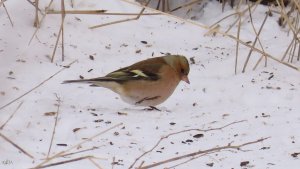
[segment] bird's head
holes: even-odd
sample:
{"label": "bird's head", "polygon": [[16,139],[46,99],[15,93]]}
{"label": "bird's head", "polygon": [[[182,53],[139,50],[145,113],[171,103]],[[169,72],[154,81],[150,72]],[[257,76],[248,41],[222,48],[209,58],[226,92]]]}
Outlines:
{"label": "bird's head", "polygon": [[190,72],[189,63],[186,57],[181,55],[169,55],[164,57],[165,61],[172,67],[173,67],[178,74],[180,79],[183,81],[184,81],[189,84],[190,84],[190,82],[188,78],[189,70]]}

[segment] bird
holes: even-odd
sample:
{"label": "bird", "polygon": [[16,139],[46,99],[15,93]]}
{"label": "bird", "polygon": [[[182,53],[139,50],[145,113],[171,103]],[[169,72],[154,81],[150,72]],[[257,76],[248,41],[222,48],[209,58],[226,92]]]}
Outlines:
{"label": "bird", "polygon": [[118,94],[123,101],[129,104],[137,106],[143,106],[150,107],[153,111],[153,109],[160,110],[155,107],[168,99],[172,94],[181,80],[189,84],[190,84],[188,76],[190,69],[189,63],[186,57],[181,55],[167,55],[165,56],[155,57],[140,61],[131,65],[114,71],[102,77],[93,78],[89,79],[69,80],[63,81],[63,83],[87,83],[94,87],[103,87],[109,89],[114,92]]}

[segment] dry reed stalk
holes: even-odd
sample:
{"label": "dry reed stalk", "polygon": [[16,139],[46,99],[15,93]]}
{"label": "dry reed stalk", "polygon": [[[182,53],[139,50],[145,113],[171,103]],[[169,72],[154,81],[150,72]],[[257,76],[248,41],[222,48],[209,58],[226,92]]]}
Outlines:
{"label": "dry reed stalk", "polygon": [[[66,12],[65,10],[65,14],[79,14],[96,15],[116,15],[120,16],[118,15],[124,16],[133,15],[135,16],[140,14],[138,13],[120,13],[114,12],[116,13],[112,12],[104,12],[107,10],[67,10]],[[47,13],[48,14],[60,14],[63,12],[61,11],[48,10]],[[162,15],[159,13],[143,13],[140,15]]]}
{"label": "dry reed stalk", "polygon": [[[248,4],[249,9],[249,13],[250,21],[253,31],[254,31],[260,46],[263,53],[265,53],[265,51],[261,41],[260,40],[259,35],[256,30],[253,22],[252,13]],[[257,62],[253,69],[253,70],[256,69],[256,68],[259,64],[264,56],[265,60],[265,66],[267,66],[267,57],[263,54]],[[270,12],[269,10],[266,14],[267,16],[265,17],[269,16]]]}
{"label": "dry reed stalk", "polygon": [[204,36],[215,35],[216,33],[217,32],[218,32],[221,26],[220,25],[216,25],[216,26],[208,30],[209,31],[205,33]]}
{"label": "dry reed stalk", "polygon": [[[240,44],[238,40],[237,42],[236,40],[237,45],[236,43],[236,51],[235,66],[235,74],[237,74],[237,65],[238,59],[239,45]],[[238,25],[237,38],[239,40],[240,35],[241,21],[241,16],[239,16],[239,21]]]}
{"label": "dry reed stalk", "polygon": [[77,61],[76,59],[75,61],[74,61],[70,63],[66,66],[61,69],[49,77],[45,80],[40,83],[36,86],[31,89],[20,96],[16,98],[11,101],[0,107],[0,111],[1,110],[13,103],[22,98],[25,96],[38,88],[51,79],[58,74],[64,70],[69,67]]}
{"label": "dry reed stalk", "polygon": [[[240,43],[241,44],[259,53],[264,54],[269,58],[273,60],[291,68],[295,70],[300,71],[300,68],[297,67],[288,63],[284,62],[277,58],[267,53],[264,53],[260,50],[256,48],[251,46],[247,43],[239,39],[239,40],[234,36],[225,32],[219,31],[219,30],[216,32],[220,34],[236,41],[239,41]],[[144,6],[135,2],[133,2],[129,0],[120,0],[129,4],[131,4],[137,6],[143,7],[147,9],[147,10],[154,11],[163,15],[171,17],[186,23],[189,23],[195,26],[206,29],[210,29],[210,27],[205,25],[203,25],[197,22],[189,20],[184,19],[167,13],[161,12],[163,11],[156,10],[152,8]],[[260,0],[255,3],[262,1]]]}
{"label": "dry reed stalk", "polygon": [[62,11],[61,15],[62,15],[61,19],[61,23],[57,37],[54,49],[52,55],[51,59],[51,63],[53,63],[55,55],[58,45],[58,43],[61,36],[62,38],[62,61],[64,61],[64,24],[65,14],[64,12],[65,8],[64,4],[64,0],[61,0],[61,11]]}
{"label": "dry reed stalk", "polygon": [[56,112],[55,121],[52,132],[52,134],[49,147],[47,155],[46,159],[47,158],[48,158],[50,154],[53,142],[54,137],[56,130],[56,129],[58,118],[60,107],[61,101],[59,96],[55,93],[55,95],[57,99],[57,108]]}
{"label": "dry reed stalk", "polygon": [[3,124],[0,128],[1,131],[4,127],[13,117],[22,105],[23,104],[23,100],[17,107],[15,110],[10,116]]}
{"label": "dry reed stalk", "polygon": [[293,63],[294,54],[297,46],[297,42],[295,39],[294,44],[293,46],[292,44],[292,47],[289,53],[289,55],[288,62]]}
{"label": "dry reed stalk", "polygon": [[167,0],[162,0],[162,11],[165,12],[166,12],[165,8],[166,10],[165,5],[165,1]]}
{"label": "dry reed stalk", "polygon": [[217,152],[219,151],[212,151],[210,152],[209,152],[202,154],[194,156],[187,160],[175,165],[165,168],[163,169],[172,169],[184,164],[185,164],[198,158],[209,155],[210,154],[212,154]]}
{"label": "dry reed stalk", "polygon": [[[239,16],[228,28],[225,32],[227,33],[230,32],[231,29],[235,26],[239,19],[240,16],[242,19],[241,23],[242,25],[244,21],[246,21],[249,16],[250,15],[246,16],[244,15],[247,13],[249,6],[249,2],[248,4],[248,8],[245,9],[241,12],[239,12]],[[254,12],[259,4],[261,0],[257,1],[257,2],[252,4],[250,7],[250,11],[252,10]]]}
{"label": "dry reed stalk", "polygon": [[22,148],[8,138],[0,132],[0,137],[1,137],[5,140],[11,144],[16,148],[26,155],[32,159],[34,159],[34,157]]}
{"label": "dry reed stalk", "polygon": [[196,152],[191,153],[180,156],[179,156],[165,160],[158,162],[157,162],[153,164],[142,167],[139,169],[147,169],[159,166],[163,164],[169,163],[174,161],[181,160],[188,157],[192,157],[197,155],[204,154],[212,152],[221,152],[219,151],[230,149],[239,150],[243,147],[247,146],[248,145],[255,144],[261,142],[270,138],[271,137],[265,137],[267,138],[256,139],[258,140],[248,142],[238,145],[232,145],[230,144],[223,146],[218,147],[205,150],[202,151],[200,150]]}
{"label": "dry reed stalk", "polygon": [[243,1],[244,0],[239,0],[238,4],[236,6],[236,11],[239,11],[241,5]]}
{"label": "dry reed stalk", "polygon": [[100,148],[104,146],[97,146],[99,147],[94,147],[82,150],[70,153],[65,154],[60,157],[72,156],[70,155],[78,154],[84,152],[95,150]]}
{"label": "dry reed stalk", "polygon": [[68,160],[57,162],[53,163],[38,167],[39,168],[46,168],[56,166],[65,164],[73,162],[75,162],[91,158],[96,158],[93,156],[83,156],[85,157],[81,157]]}
{"label": "dry reed stalk", "polygon": [[226,36],[234,40],[238,41],[245,46],[248,47],[254,51],[255,51],[261,54],[264,54],[269,58],[280,63],[293,69],[297,71],[300,71],[300,68],[299,68],[296,66],[290,64],[286,62],[282,61],[279,59],[267,53],[265,53],[258,49],[252,46],[251,46],[247,43],[243,41],[239,40],[235,37],[234,36],[229,34],[225,34],[224,32],[217,32],[220,33],[222,35]]}
{"label": "dry reed stalk", "polygon": [[[147,8],[143,7],[139,14],[135,17],[134,18],[130,18],[116,21],[111,22],[103,24],[97,25],[90,27],[88,28],[93,29],[106,26],[110,25],[115,24],[126,22],[134,20],[138,20],[139,19],[141,15],[144,11],[144,10]],[[147,6],[150,2],[152,0],[148,0],[146,4],[144,5]]]}
{"label": "dry reed stalk", "polygon": [[[228,15],[219,20],[210,26],[209,26],[210,28],[213,27],[226,19],[232,16],[234,16],[238,15],[239,16],[237,17],[242,17],[248,10],[248,8],[244,9],[244,10],[240,12],[236,12]],[[239,19],[240,18],[237,18],[233,24],[231,24],[231,25],[226,32],[227,33],[229,32],[232,27],[236,24]],[[252,8],[258,5],[261,0],[258,1],[252,5],[251,4],[251,8]]]}
{"label": "dry reed stalk", "polygon": [[63,27],[64,23],[64,20],[66,15],[65,12],[65,7],[64,0],[61,0],[62,12],[61,16],[62,18],[62,24],[61,22],[62,26],[61,28],[62,30],[62,61],[64,61],[65,52],[64,51],[65,47],[64,49],[64,25]]}
{"label": "dry reed stalk", "polygon": [[3,6],[8,17],[12,27],[14,26],[13,23],[13,22],[6,7],[3,0],[2,2],[1,0],[2,4],[0,6],[3,5]]}
{"label": "dry reed stalk", "polygon": [[35,7],[36,11],[35,9],[35,14],[34,27],[40,28],[38,27],[40,27],[39,18],[38,11],[39,13],[38,9],[39,9],[38,5],[39,7],[39,0],[35,0],[35,5],[34,3]]}
{"label": "dry reed stalk", "polygon": [[31,169],[36,169],[41,168],[45,164],[51,161],[56,158],[64,156],[64,154],[78,147],[87,142],[92,140],[97,137],[113,129],[122,125],[124,124],[122,123],[118,123],[120,124],[117,124],[109,128],[94,135],[72,146],[66,150],[60,152],[55,154],[56,155],[51,156],[36,166]]}
{"label": "dry reed stalk", "polygon": [[[34,32],[28,44],[29,46],[31,43],[31,42],[39,29],[38,27],[37,27]],[[42,17],[40,21],[39,20],[40,26],[43,21],[46,15],[46,12],[43,16],[42,14]],[[49,9],[53,2],[53,0],[51,0],[46,8],[46,10]]]}
{"label": "dry reed stalk", "polygon": [[[36,6],[32,1],[28,0],[26,1],[34,7],[36,7]],[[40,8],[38,8],[38,10],[42,15],[42,12]]]}
{"label": "dry reed stalk", "polygon": [[99,169],[104,169],[102,167],[93,160],[93,158],[89,157],[88,160],[92,163]]}
{"label": "dry reed stalk", "polygon": [[299,13],[300,13],[300,5],[297,0],[293,0],[293,2],[297,8]]}
{"label": "dry reed stalk", "polygon": [[0,3],[0,8],[4,3],[6,1],[8,0],[1,0]]}
{"label": "dry reed stalk", "polygon": [[61,11],[49,10],[45,12],[48,14],[62,14],[64,12],[66,14],[95,14],[97,15],[102,14],[106,14],[104,13],[108,10],[69,10]]}
{"label": "dry reed stalk", "polygon": [[144,165],[145,161],[142,161],[138,168],[139,169]]}
{"label": "dry reed stalk", "polygon": [[186,3],[180,6],[173,8],[175,9],[170,10],[170,12],[173,12],[180,9],[192,6],[192,5],[201,1],[203,0],[193,0],[193,1]]}
{"label": "dry reed stalk", "polygon": [[148,154],[154,150],[156,148],[157,148],[160,143],[164,140],[170,137],[171,136],[191,131],[197,131],[206,132],[218,130],[221,130],[234,124],[241,123],[241,122],[245,122],[247,120],[240,120],[242,121],[237,121],[233,122],[221,127],[216,128],[204,129],[190,129],[184,130],[177,132],[171,133],[167,135],[160,138],[156,143],[150,150],[146,151],[138,157],[135,160],[130,166],[128,169],[132,169],[137,162],[144,156]]}
{"label": "dry reed stalk", "polygon": [[158,4],[157,5],[156,10],[159,10],[160,5],[161,1],[162,0],[158,0]]}
{"label": "dry reed stalk", "polygon": [[290,47],[291,49],[293,42],[294,44],[295,38],[293,38],[291,42],[283,55],[281,59],[281,61],[284,61],[287,55],[290,50]]}
{"label": "dry reed stalk", "polygon": [[[257,41],[259,40],[259,36],[262,30],[262,28],[263,28],[266,21],[268,17],[268,15],[267,13],[260,28],[258,32],[257,34],[256,32],[256,37],[252,45],[253,48],[255,46]],[[244,73],[246,69],[248,63],[251,55],[253,51],[252,47],[249,52],[243,67],[242,73]],[[264,55],[264,53],[266,52],[262,51]]]}
{"label": "dry reed stalk", "polygon": [[136,2],[132,2],[131,0],[119,0],[125,2],[126,2],[126,3],[140,7],[142,7],[150,11],[155,11],[153,12],[159,13],[163,15],[168,16],[172,18],[174,18],[184,22],[187,22],[191,24],[202,28],[209,29],[209,27],[205,25],[203,25],[197,22],[189,20],[184,19],[174,15],[160,11],[146,6],[140,4]]}
{"label": "dry reed stalk", "polygon": [[279,0],[276,0],[277,3],[279,8],[280,8],[281,12],[281,15],[287,23],[290,29],[293,33],[294,36],[297,37],[297,34],[295,28],[294,29],[293,25],[290,20],[285,10],[284,5],[282,0],[279,2]]}
{"label": "dry reed stalk", "polygon": [[170,12],[170,5],[169,0],[166,0],[166,4],[167,12]]}

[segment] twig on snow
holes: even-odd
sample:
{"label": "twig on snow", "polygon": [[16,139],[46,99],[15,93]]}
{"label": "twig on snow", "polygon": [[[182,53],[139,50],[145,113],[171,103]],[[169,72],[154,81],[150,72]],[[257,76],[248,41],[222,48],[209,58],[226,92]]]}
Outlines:
{"label": "twig on snow", "polygon": [[54,137],[56,130],[56,129],[58,118],[60,108],[61,100],[59,96],[55,93],[55,95],[57,99],[57,108],[56,112],[55,121],[53,129],[50,143],[47,155],[47,159],[49,157],[51,150]]}
{"label": "twig on snow", "polygon": [[1,137],[8,142],[18,149],[26,155],[32,159],[33,159],[35,158],[26,151],[15,143],[8,138],[0,132],[0,137]]}
{"label": "twig on snow", "polygon": [[158,162],[154,164],[148,165],[141,168],[139,169],[147,169],[151,168],[164,164],[179,160],[189,157],[192,157],[201,154],[203,154],[211,152],[218,152],[222,150],[230,149],[234,149],[239,150],[243,147],[249,145],[261,142],[265,140],[271,138],[269,137],[265,137],[267,138],[256,139],[258,140],[248,142],[238,145],[233,145],[229,144],[225,146],[217,147],[201,151],[202,150],[191,153],[180,156],[179,156],[165,160]]}
{"label": "twig on snow", "polygon": [[7,123],[12,119],[15,114],[19,109],[22,105],[23,104],[23,100],[18,106],[16,109],[10,116],[7,120],[0,128],[1,131]]}
{"label": "twig on snow", "polygon": [[22,98],[28,94],[35,90],[41,86],[45,83],[47,82],[55,76],[67,68],[68,68],[78,60],[74,60],[74,61],[70,63],[66,66],[65,66],[61,69],[42,82],[36,86],[31,89],[20,96],[11,101],[4,105],[0,107],[0,111],[1,110],[13,103]]}
{"label": "twig on snow", "polygon": [[225,128],[234,124],[241,123],[241,122],[245,122],[247,120],[240,120],[242,121],[237,121],[233,122],[221,127],[208,129],[189,129],[176,132],[174,132],[160,138],[154,146],[149,150],[145,152],[135,159],[135,161],[130,165],[129,169],[133,168],[134,166],[137,162],[138,161],[144,156],[151,152],[164,140],[170,137],[171,136],[182,133],[192,131],[198,131],[205,132],[217,130],[221,130]]}

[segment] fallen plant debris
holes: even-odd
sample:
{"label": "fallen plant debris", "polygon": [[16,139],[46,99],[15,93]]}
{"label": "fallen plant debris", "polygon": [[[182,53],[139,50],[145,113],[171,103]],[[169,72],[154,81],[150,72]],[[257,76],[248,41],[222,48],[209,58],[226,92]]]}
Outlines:
{"label": "fallen plant debris", "polygon": [[247,165],[251,162],[247,161],[242,161],[240,164],[241,168],[242,167]]}

